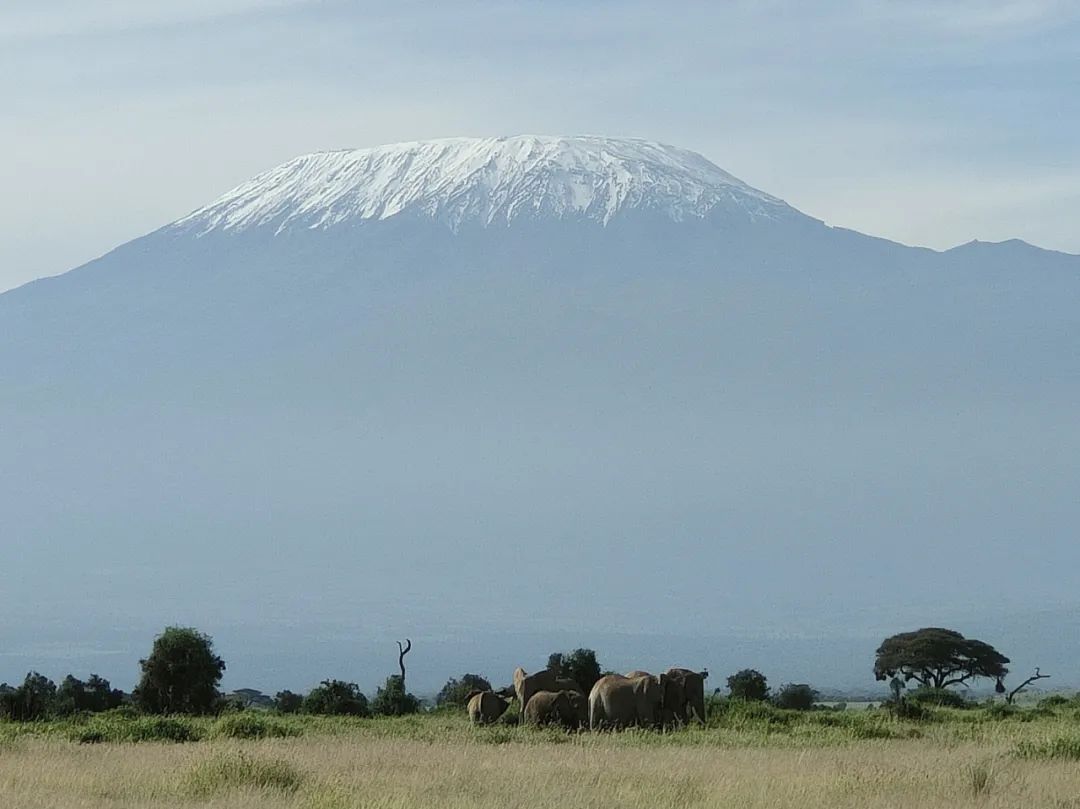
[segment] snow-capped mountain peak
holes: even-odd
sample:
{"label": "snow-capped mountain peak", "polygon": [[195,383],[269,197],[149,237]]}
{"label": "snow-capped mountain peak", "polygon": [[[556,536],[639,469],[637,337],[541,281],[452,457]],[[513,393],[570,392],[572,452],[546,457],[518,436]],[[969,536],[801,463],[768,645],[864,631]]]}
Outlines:
{"label": "snow-capped mountain peak", "polygon": [[250,180],[172,226],[201,234],[217,230],[240,230],[270,226],[277,232],[294,228],[325,229],[354,220],[384,219],[406,212],[432,217],[455,230],[468,221],[485,226],[509,223],[520,217],[582,218],[606,224],[627,209],[648,210],[676,221],[704,217],[717,209],[751,219],[774,219],[796,213],[785,203],[738,180],[697,153],[645,140],[595,137],[518,136],[493,138],[458,138],[395,144],[365,149],[317,153],[299,157]]}

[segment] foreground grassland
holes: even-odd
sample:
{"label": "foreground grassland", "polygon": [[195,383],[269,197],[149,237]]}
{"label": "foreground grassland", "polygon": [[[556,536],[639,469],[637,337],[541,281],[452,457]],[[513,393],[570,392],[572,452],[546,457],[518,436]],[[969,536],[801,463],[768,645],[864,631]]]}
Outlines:
{"label": "foreground grassland", "polygon": [[816,807],[1002,807],[1047,807],[1080,809],[1080,717],[1075,706],[1007,712],[939,710],[923,722],[896,721],[877,711],[792,713],[753,706],[714,718],[709,727],[668,733],[570,734],[505,726],[475,729],[458,714],[435,714],[396,719],[358,720],[242,714],[211,720],[98,717],[83,721],[29,725],[0,724],[0,808],[41,809],[180,807],[343,809],[350,807],[537,807],[755,807],[812,809]]}

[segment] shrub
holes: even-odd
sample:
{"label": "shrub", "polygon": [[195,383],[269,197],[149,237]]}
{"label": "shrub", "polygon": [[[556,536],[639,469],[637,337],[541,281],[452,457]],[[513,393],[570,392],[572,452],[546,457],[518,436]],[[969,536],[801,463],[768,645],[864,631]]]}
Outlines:
{"label": "shrub", "polygon": [[985,715],[989,718],[997,720],[1008,719],[1017,717],[1021,710],[1015,706],[1000,702],[990,702],[984,706]]}
{"label": "shrub", "polygon": [[215,722],[210,731],[210,737],[244,739],[281,738],[292,737],[301,735],[300,729],[293,725],[282,722],[269,717],[250,712],[244,712],[227,715],[222,717]]}
{"label": "shrub", "polygon": [[1070,699],[1060,694],[1053,694],[1042,699],[1037,703],[1039,708],[1052,708],[1061,707],[1070,704]]}
{"label": "shrub", "polygon": [[310,714],[366,716],[370,714],[368,700],[356,684],[337,680],[325,680],[303,699],[302,712]]}
{"label": "shrub", "polygon": [[491,682],[479,675],[466,673],[460,679],[454,678],[449,679],[436,696],[436,706],[452,705],[462,707],[466,705],[468,695],[474,691],[485,691],[492,690]]}
{"label": "shrub", "polygon": [[785,684],[773,698],[774,703],[780,708],[805,711],[812,709],[819,696],[818,692],[806,684]]}
{"label": "shrub", "polygon": [[903,698],[898,701],[894,700],[889,700],[882,703],[881,707],[885,709],[889,715],[895,718],[913,721],[923,721],[932,718],[932,711],[928,708],[916,702]]}
{"label": "shrub", "polygon": [[302,773],[287,761],[278,759],[266,760],[253,758],[241,752],[219,756],[197,764],[187,776],[185,785],[189,794],[194,797],[205,799],[221,792],[236,789],[252,788],[289,793],[295,792],[303,781]]}
{"label": "shrub", "polygon": [[140,717],[133,719],[127,719],[98,715],[89,722],[75,731],[73,739],[81,743],[111,742],[115,743],[164,742],[182,743],[197,741],[203,737],[203,731],[189,719],[182,717]]}
{"label": "shrub", "polygon": [[388,677],[383,687],[378,689],[371,706],[372,714],[384,716],[398,716],[417,713],[420,707],[418,699],[410,693],[406,692],[403,680],[399,674]]}
{"label": "shrub", "polygon": [[769,690],[766,677],[755,669],[744,669],[728,677],[727,684],[732,698],[748,701],[765,701],[769,695]]}
{"label": "shrub", "polygon": [[941,707],[960,708],[972,707],[972,703],[967,700],[962,694],[945,688],[937,688],[921,687],[908,694],[906,699],[920,705]]}

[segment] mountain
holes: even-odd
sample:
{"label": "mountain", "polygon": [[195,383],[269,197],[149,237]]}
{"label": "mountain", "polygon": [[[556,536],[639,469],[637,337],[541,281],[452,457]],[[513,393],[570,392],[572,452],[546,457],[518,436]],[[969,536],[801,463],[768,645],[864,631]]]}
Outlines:
{"label": "mountain", "polygon": [[[304,156],[259,176],[185,217],[68,273],[0,294],[0,510],[8,553],[0,602],[0,680],[78,660],[122,684],[134,678],[134,655],[166,622],[193,624],[223,639],[232,685],[297,689],[334,675],[372,685],[390,669],[369,651],[400,637],[427,638],[429,686],[436,688],[467,658],[482,672],[533,637],[610,649],[722,671],[770,663],[741,656],[772,653],[746,638],[844,649],[843,639],[948,622],[1015,637],[1014,613],[1077,614],[1075,587],[1080,381],[1080,258],[1018,243],[974,243],[938,253],[827,226],[687,151],[637,139],[520,137],[434,141]],[[806,662],[807,675],[852,685],[869,667],[844,656]],[[541,666],[551,648],[537,648],[525,667]],[[775,665],[798,679],[790,654]]]}

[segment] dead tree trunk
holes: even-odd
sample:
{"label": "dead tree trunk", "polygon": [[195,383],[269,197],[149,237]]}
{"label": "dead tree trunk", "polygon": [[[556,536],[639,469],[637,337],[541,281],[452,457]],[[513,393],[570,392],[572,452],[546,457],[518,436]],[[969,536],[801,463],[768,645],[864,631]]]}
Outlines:
{"label": "dead tree trunk", "polygon": [[397,644],[399,648],[399,660],[400,676],[403,689],[405,684],[406,670],[404,660],[405,655],[411,650],[411,640],[407,639],[406,640],[404,647],[401,642],[397,640]]}
{"label": "dead tree trunk", "polygon": [[1039,667],[1036,667],[1034,675],[1030,677],[1009,693],[1006,697],[1006,703],[1010,705],[1013,703],[1015,696],[1025,689],[1029,685],[1037,680],[1050,678],[1050,675],[1041,675]]}

